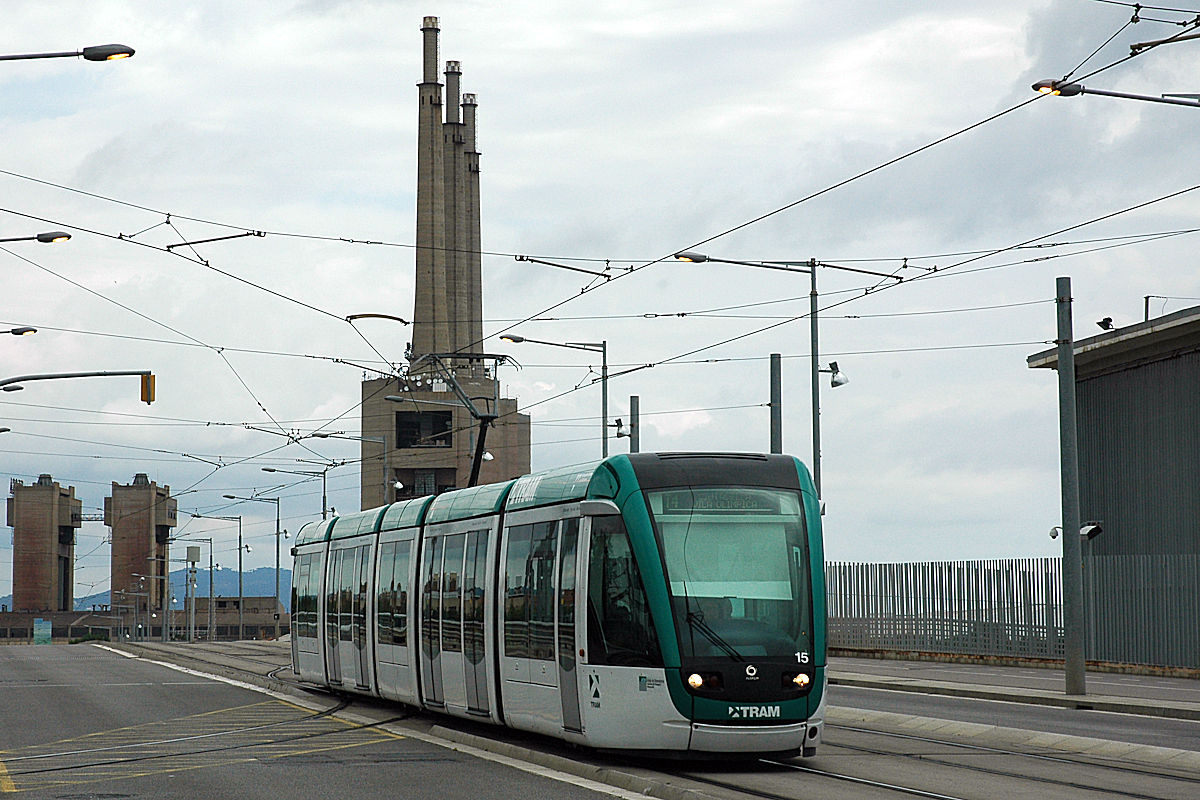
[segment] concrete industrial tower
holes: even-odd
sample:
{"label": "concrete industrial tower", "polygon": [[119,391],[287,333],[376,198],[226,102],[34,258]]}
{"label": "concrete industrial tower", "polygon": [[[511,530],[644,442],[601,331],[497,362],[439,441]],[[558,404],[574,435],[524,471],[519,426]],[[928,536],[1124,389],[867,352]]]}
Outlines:
{"label": "concrete industrial tower", "polygon": [[[468,485],[477,438],[484,429],[464,401],[465,396],[478,412],[496,418],[485,441],[491,459],[480,464],[478,483],[496,482],[526,474],[530,469],[529,416],[517,413],[516,400],[500,397],[494,359],[469,357],[483,354],[479,155],[476,149],[476,95],[461,93],[461,63],[445,62],[445,86],[439,80],[439,18],[430,16],[423,20],[423,75],[418,87],[418,118],[415,283],[409,377],[373,379],[362,383],[362,508]],[[383,398],[402,394],[406,401],[398,404]]]}
{"label": "concrete industrial tower", "polygon": [[170,496],[170,486],[159,486],[144,473],[137,473],[129,486],[112,482],[112,494],[104,501],[104,521],[111,529],[111,600],[114,610],[133,610],[149,618],[149,612],[159,611],[165,613],[169,606],[169,594],[166,578],[169,573],[169,545],[171,530],[177,523],[177,500]]}
{"label": "concrete industrial tower", "polygon": [[7,503],[7,522],[13,529],[13,611],[73,611],[74,557],[75,533],[81,525],[82,502],[74,496],[74,487],[62,487],[47,474],[42,474],[35,484],[27,486],[14,479],[11,484],[11,496]]}

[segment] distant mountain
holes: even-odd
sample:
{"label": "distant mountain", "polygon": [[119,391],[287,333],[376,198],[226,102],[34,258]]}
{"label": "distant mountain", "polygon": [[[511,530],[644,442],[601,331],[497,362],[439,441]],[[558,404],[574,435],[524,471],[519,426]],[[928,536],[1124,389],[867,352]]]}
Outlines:
{"label": "distant mountain", "polygon": [[[275,567],[261,567],[243,574],[243,595],[247,597],[271,597],[275,590]],[[214,596],[238,597],[238,572],[232,569],[219,569],[214,572],[213,591]],[[180,569],[169,574],[172,594],[178,601],[175,607],[183,609],[185,595],[186,569]],[[93,605],[110,604],[109,591],[75,598],[75,610],[90,610]],[[280,596],[285,608],[290,613],[291,570],[281,566],[279,576]],[[197,569],[196,596],[207,598],[209,593],[209,570]],[[0,597],[0,604],[11,611],[13,595]]]}

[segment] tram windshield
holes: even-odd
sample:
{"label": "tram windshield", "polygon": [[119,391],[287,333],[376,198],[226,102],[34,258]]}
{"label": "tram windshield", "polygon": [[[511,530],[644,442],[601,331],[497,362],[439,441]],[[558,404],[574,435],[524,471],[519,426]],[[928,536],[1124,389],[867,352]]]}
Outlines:
{"label": "tram windshield", "polygon": [[683,657],[745,659],[771,657],[806,660],[811,651],[812,615],[807,542],[800,493],[771,487],[683,487],[645,492],[664,557]]}

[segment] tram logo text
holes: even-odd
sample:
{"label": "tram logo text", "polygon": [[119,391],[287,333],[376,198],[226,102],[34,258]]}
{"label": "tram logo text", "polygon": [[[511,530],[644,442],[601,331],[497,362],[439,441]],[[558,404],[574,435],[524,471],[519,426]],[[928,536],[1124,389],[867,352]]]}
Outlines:
{"label": "tram logo text", "polygon": [[779,718],[781,715],[781,707],[777,706],[730,706],[728,711],[730,719],[756,719]]}

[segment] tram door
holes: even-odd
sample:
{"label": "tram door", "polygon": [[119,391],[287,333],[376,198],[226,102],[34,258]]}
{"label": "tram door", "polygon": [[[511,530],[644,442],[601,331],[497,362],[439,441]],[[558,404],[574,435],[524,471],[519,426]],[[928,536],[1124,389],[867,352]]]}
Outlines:
{"label": "tram door", "polygon": [[576,655],[576,586],[579,519],[568,519],[563,522],[560,536],[558,572],[557,638],[558,680],[561,695],[563,728],[570,731],[582,731]]}
{"label": "tram door", "polygon": [[553,734],[582,730],[576,660],[576,587],[579,518],[565,518],[562,507],[514,513],[506,534],[503,575],[505,594],[503,610],[504,627],[501,657],[502,688],[506,721],[517,727]]}
{"label": "tram door", "polygon": [[367,647],[367,623],[369,575],[372,563],[370,544],[338,548],[331,553],[330,586],[327,602],[327,668],[331,683],[349,688],[370,689],[370,654]]}
{"label": "tram door", "polygon": [[490,708],[486,671],[484,622],[487,593],[486,573],[489,531],[484,529],[430,536],[426,541],[421,573],[420,623],[422,692],[425,702],[451,710],[486,715]]}

